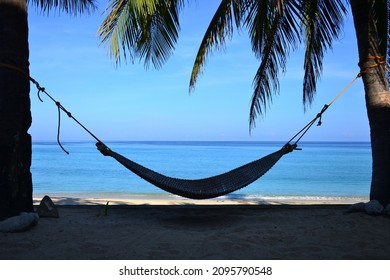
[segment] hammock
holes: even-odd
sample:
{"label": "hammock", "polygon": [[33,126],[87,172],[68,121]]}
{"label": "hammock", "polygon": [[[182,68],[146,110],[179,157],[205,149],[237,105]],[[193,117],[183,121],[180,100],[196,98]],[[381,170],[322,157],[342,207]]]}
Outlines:
{"label": "hammock", "polygon": [[[35,84],[38,90],[38,98],[43,102],[40,96],[40,92],[44,93],[55,103],[58,108],[58,122],[57,141],[60,147],[68,154],[60,142],[60,112],[64,112],[79,125],[97,141],[97,147],[103,155],[112,157],[125,167],[139,176],[143,179],[168,192],[181,196],[193,199],[204,199],[218,197],[238,190],[250,184],[262,176],[284,155],[298,149],[297,144],[317,120],[320,127],[323,113],[359,78],[370,68],[384,65],[386,70],[389,71],[383,61],[383,57],[372,56],[367,58],[370,60],[380,61],[360,72],[330,103],[324,105],[323,109],[305,126],[296,134],[279,150],[271,154],[225,173],[216,176],[194,180],[173,178],[161,174],[132,161],[109,149],[106,145],[81,123],[63,106],[48,93],[39,83],[20,68],[10,64],[0,63],[0,67],[6,68],[10,70],[18,72]],[[294,144],[289,144],[294,140]]]}
{"label": "hammock", "polygon": [[206,199],[218,197],[238,190],[250,184],[262,176],[284,155],[296,149],[296,145],[287,144],[279,150],[264,157],[222,174],[216,176],[200,179],[182,179],[170,177],[164,175],[143,166],[111,150],[99,141],[96,145],[98,149],[103,155],[112,157],[125,167],[143,179],[165,191],[184,197],[192,199]]}

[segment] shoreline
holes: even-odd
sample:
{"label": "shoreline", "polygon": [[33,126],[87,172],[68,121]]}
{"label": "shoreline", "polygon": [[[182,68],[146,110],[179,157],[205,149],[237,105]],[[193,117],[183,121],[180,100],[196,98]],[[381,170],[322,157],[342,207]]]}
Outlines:
{"label": "shoreline", "polygon": [[[145,194],[126,194],[104,193],[105,194],[95,193],[63,194],[54,193],[52,194],[47,194],[52,200],[54,204],[59,205],[140,205],[226,205],[312,205],[334,205],[338,204],[347,205],[367,201],[369,198],[361,197],[348,197],[316,196],[263,196],[265,197],[256,196],[238,197],[224,196],[217,198],[202,200],[197,200],[189,199],[173,195]],[[46,194],[35,194],[33,198],[34,205],[38,205]]]}

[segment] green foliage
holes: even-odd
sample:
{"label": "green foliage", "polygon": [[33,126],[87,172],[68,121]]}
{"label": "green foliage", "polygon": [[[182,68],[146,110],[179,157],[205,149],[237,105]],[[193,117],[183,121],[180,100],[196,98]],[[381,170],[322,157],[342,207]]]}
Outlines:
{"label": "green foliage", "polygon": [[178,15],[180,10],[183,5],[183,0],[174,0],[170,1],[156,0],[113,0],[108,7],[109,13],[98,31],[101,37],[102,42],[109,42],[110,48],[110,55],[119,63],[123,55],[124,60],[128,58],[132,61],[136,58],[145,58],[145,66],[148,67],[151,61],[154,67],[159,68],[171,55],[178,38],[179,24],[179,19]]}
{"label": "green foliage", "polygon": [[37,7],[37,9],[41,10],[46,13],[53,11],[51,10],[56,10],[67,13],[72,15],[76,15],[86,13],[90,13],[96,10],[95,0],[39,0],[27,0],[27,3]]}
{"label": "green foliage", "polygon": [[303,101],[305,105],[310,104],[313,100],[313,95],[315,94],[317,81],[322,73],[323,66],[322,63],[325,52],[332,47],[333,40],[337,38],[341,31],[346,10],[341,1],[337,0],[335,1],[306,1],[298,8],[302,9],[300,17],[302,18],[303,32],[306,49],[304,61],[304,65],[305,73],[304,78]]}
{"label": "green foliage", "polygon": [[214,48],[221,49],[225,43],[225,39],[226,37],[230,38],[233,34],[233,16],[236,20],[236,22],[241,22],[241,1],[222,0],[206,31],[202,41],[199,48],[192,71],[191,75],[190,84],[190,91],[194,89],[197,79],[201,73],[206,61],[208,55],[212,50]]}
{"label": "green foliage", "polygon": [[[312,103],[316,90],[317,82],[322,73],[323,67],[322,63],[325,53],[332,48],[333,41],[338,39],[343,27],[343,20],[347,13],[346,4],[350,1],[344,0],[221,0],[220,4],[213,17],[205,33],[196,56],[190,79],[189,90],[193,90],[197,80],[201,74],[210,53],[214,50],[219,50],[223,48],[227,40],[232,37],[235,29],[245,29],[251,38],[252,50],[256,58],[260,60],[259,66],[254,78],[254,90],[251,103],[249,123],[251,129],[255,127],[255,121],[259,115],[264,115],[266,109],[273,96],[279,92],[279,74],[286,70],[286,64],[289,53],[301,45],[305,45],[303,88],[303,101],[305,108]],[[113,0],[109,8],[110,12],[100,28],[99,32],[103,42],[110,42],[111,55],[119,62],[122,56],[126,59],[128,54],[133,62],[135,58],[145,59],[145,65],[149,67],[150,61],[158,69],[167,60],[174,50],[180,27],[178,14],[185,4],[183,0]],[[388,0],[372,0],[372,7],[378,30],[381,52],[388,60]]]}

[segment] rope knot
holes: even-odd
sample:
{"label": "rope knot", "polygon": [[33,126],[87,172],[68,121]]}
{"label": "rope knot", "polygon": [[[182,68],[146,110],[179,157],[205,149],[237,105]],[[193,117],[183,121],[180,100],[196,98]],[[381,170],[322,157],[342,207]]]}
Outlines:
{"label": "rope knot", "polygon": [[37,94],[38,98],[42,103],[43,101],[40,95],[41,92],[45,92],[45,88],[40,86],[37,82],[36,85],[36,86],[38,90]]}
{"label": "rope knot", "polygon": [[45,90],[45,88],[38,85],[37,87],[39,92],[44,92]]}
{"label": "rope knot", "polygon": [[283,147],[282,149],[286,152],[284,153],[289,153],[294,151],[295,150],[301,150],[301,148],[298,148],[296,143],[294,144],[286,143]]}
{"label": "rope knot", "polygon": [[97,142],[96,145],[97,149],[105,156],[109,156],[110,154],[109,155],[110,150],[106,145],[101,142]]}
{"label": "rope knot", "polygon": [[386,58],[383,56],[375,55],[377,56],[369,56],[365,59],[363,61],[359,62],[359,66],[364,63],[369,61],[373,61],[375,63],[373,64],[368,66],[358,74],[358,77],[360,77],[364,74],[366,74],[368,70],[376,67],[383,66],[386,71],[389,72],[390,72],[386,64]]}
{"label": "rope knot", "polygon": [[322,124],[322,114],[328,109],[329,105],[327,104],[325,104],[320,113],[317,114],[316,118],[319,119],[318,124],[317,122],[317,126],[321,126]]}
{"label": "rope knot", "polygon": [[[24,70],[16,66],[0,62],[0,67],[2,67],[10,70],[15,71],[24,76],[35,85],[38,90],[37,95],[40,101],[43,102],[40,95],[41,92],[45,93],[47,97],[48,97],[54,102],[58,109],[58,118],[57,137],[57,141],[62,150],[66,153],[68,154],[70,153],[66,151],[62,145],[60,141],[60,137],[61,115],[61,110],[66,113],[69,118],[71,118],[79,125],[88,133],[94,138],[98,141],[101,142],[96,136],[81,123],[75,118],[72,115],[64,106],[62,106],[60,102],[55,100],[46,90],[43,86],[42,88],[39,83],[33,78]],[[110,151],[107,147],[106,148],[107,151]]]}

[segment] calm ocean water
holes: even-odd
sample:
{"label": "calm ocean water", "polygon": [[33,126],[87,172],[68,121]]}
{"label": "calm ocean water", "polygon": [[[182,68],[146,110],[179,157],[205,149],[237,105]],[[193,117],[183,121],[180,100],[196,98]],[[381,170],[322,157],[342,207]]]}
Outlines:
{"label": "calm ocean water", "polygon": [[[303,150],[294,152],[286,155],[266,174],[258,180],[245,188],[232,194],[229,198],[299,197],[325,197],[340,198],[349,197],[364,198],[368,197],[371,173],[371,152],[369,143],[355,142],[303,142],[299,145]],[[50,143],[39,142],[33,144],[33,158],[32,167],[34,190],[34,195],[41,195],[45,194],[84,197],[92,194],[101,196],[110,195],[169,195],[136,176],[111,158],[102,156],[96,149],[94,143],[66,143],[64,145],[71,155],[64,154],[56,143]],[[283,142],[114,142],[106,144],[113,150],[139,163],[168,176],[193,179],[217,175],[264,156],[279,149],[283,146]]]}

